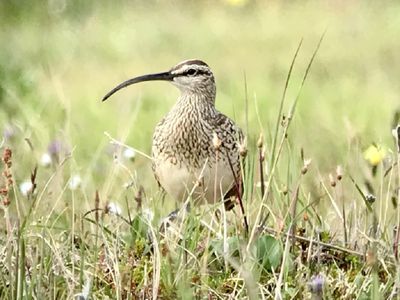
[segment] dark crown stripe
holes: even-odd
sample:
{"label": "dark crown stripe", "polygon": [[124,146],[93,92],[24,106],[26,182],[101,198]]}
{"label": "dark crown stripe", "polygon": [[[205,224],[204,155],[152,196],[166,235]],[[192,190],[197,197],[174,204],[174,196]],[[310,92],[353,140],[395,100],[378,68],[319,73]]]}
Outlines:
{"label": "dark crown stripe", "polygon": [[173,67],[171,71],[174,71],[179,69],[183,66],[193,65],[197,65],[209,67],[206,63],[200,60],[190,60],[180,63],[174,67]]}

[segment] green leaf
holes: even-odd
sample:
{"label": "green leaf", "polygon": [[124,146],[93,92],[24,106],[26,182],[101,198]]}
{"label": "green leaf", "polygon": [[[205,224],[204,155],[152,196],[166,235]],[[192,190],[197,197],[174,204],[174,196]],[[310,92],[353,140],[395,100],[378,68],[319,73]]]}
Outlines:
{"label": "green leaf", "polygon": [[260,237],[256,242],[257,257],[258,261],[266,270],[275,269],[280,265],[283,253],[283,248],[280,241],[269,235],[265,235]]}

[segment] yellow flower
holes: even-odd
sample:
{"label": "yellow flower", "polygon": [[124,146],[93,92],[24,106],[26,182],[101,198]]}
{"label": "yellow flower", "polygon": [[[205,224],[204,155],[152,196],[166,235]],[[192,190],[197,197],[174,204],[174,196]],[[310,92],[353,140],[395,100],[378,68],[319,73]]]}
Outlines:
{"label": "yellow flower", "polygon": [[372,166],[376,166],[385,158],[387,150],[382,147],[382,146],[374,144],[371,144],[364,152],[364,159],[368,161]]}

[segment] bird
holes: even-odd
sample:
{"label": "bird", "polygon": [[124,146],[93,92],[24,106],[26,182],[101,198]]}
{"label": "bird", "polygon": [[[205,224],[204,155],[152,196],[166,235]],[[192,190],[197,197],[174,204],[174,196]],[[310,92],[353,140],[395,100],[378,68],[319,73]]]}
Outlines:
{"label": "bird", "polygon": [[190,198],[196,203],[218,203],[224,201],[225,209],[230,210],[242,191],[241,160],[240,148],[243,147],[244,139],[242,131],[233,120],[217,110],[215,106],[216,94],[216,85],[214,75],[210,68],[204,61],[197,59],[190,59],[179,63],[167,71],[139,76],[127,80],[116,86],[103,97],[102,101],[106,100],[116,92],[133,84],[149,81],[166,81],[171,83],[180,90],[180,95],[172,108],[155,127],[152,143],[152,168],[156,179],[160,186],[173,198],[177,201],[186,201]]}

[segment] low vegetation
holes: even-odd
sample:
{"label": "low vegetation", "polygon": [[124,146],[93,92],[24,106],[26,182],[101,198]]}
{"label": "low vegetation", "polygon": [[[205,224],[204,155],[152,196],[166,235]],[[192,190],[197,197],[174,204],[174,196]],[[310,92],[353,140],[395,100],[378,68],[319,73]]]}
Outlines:
{"label": "low vegetation", "polygon": [[[371,4],[260,3],[249,1],[146,3],[120,3],[47,1],[30,8],[12,1],[0,3],[2,54],[0,60],[0,127],[3,131],[0,141],[1,156],[0,169],[0,297],[4,299],[398,299],[400,284],[399,242],[400,238],[400,139],[399,87],[396,75],[400,70],[400,40],[393,38],[400,28],[397,16],[400,6],[394,2],[386,7]],[[181,206],[160,191],[152,175],[149,157],[152,131],[156,123],[170,108],[177,94],[170,86],[131,88],[108,103],[99,100],[119,79],[166,69],[182,59],[195,56],[206,60],[215,72],[218,87],[217,107],[241,124],[247,137],[243,158],[244,191],[239,203],[228,213],[220,203],[180,210],[174,222],[160,226],[166,214]]]}

